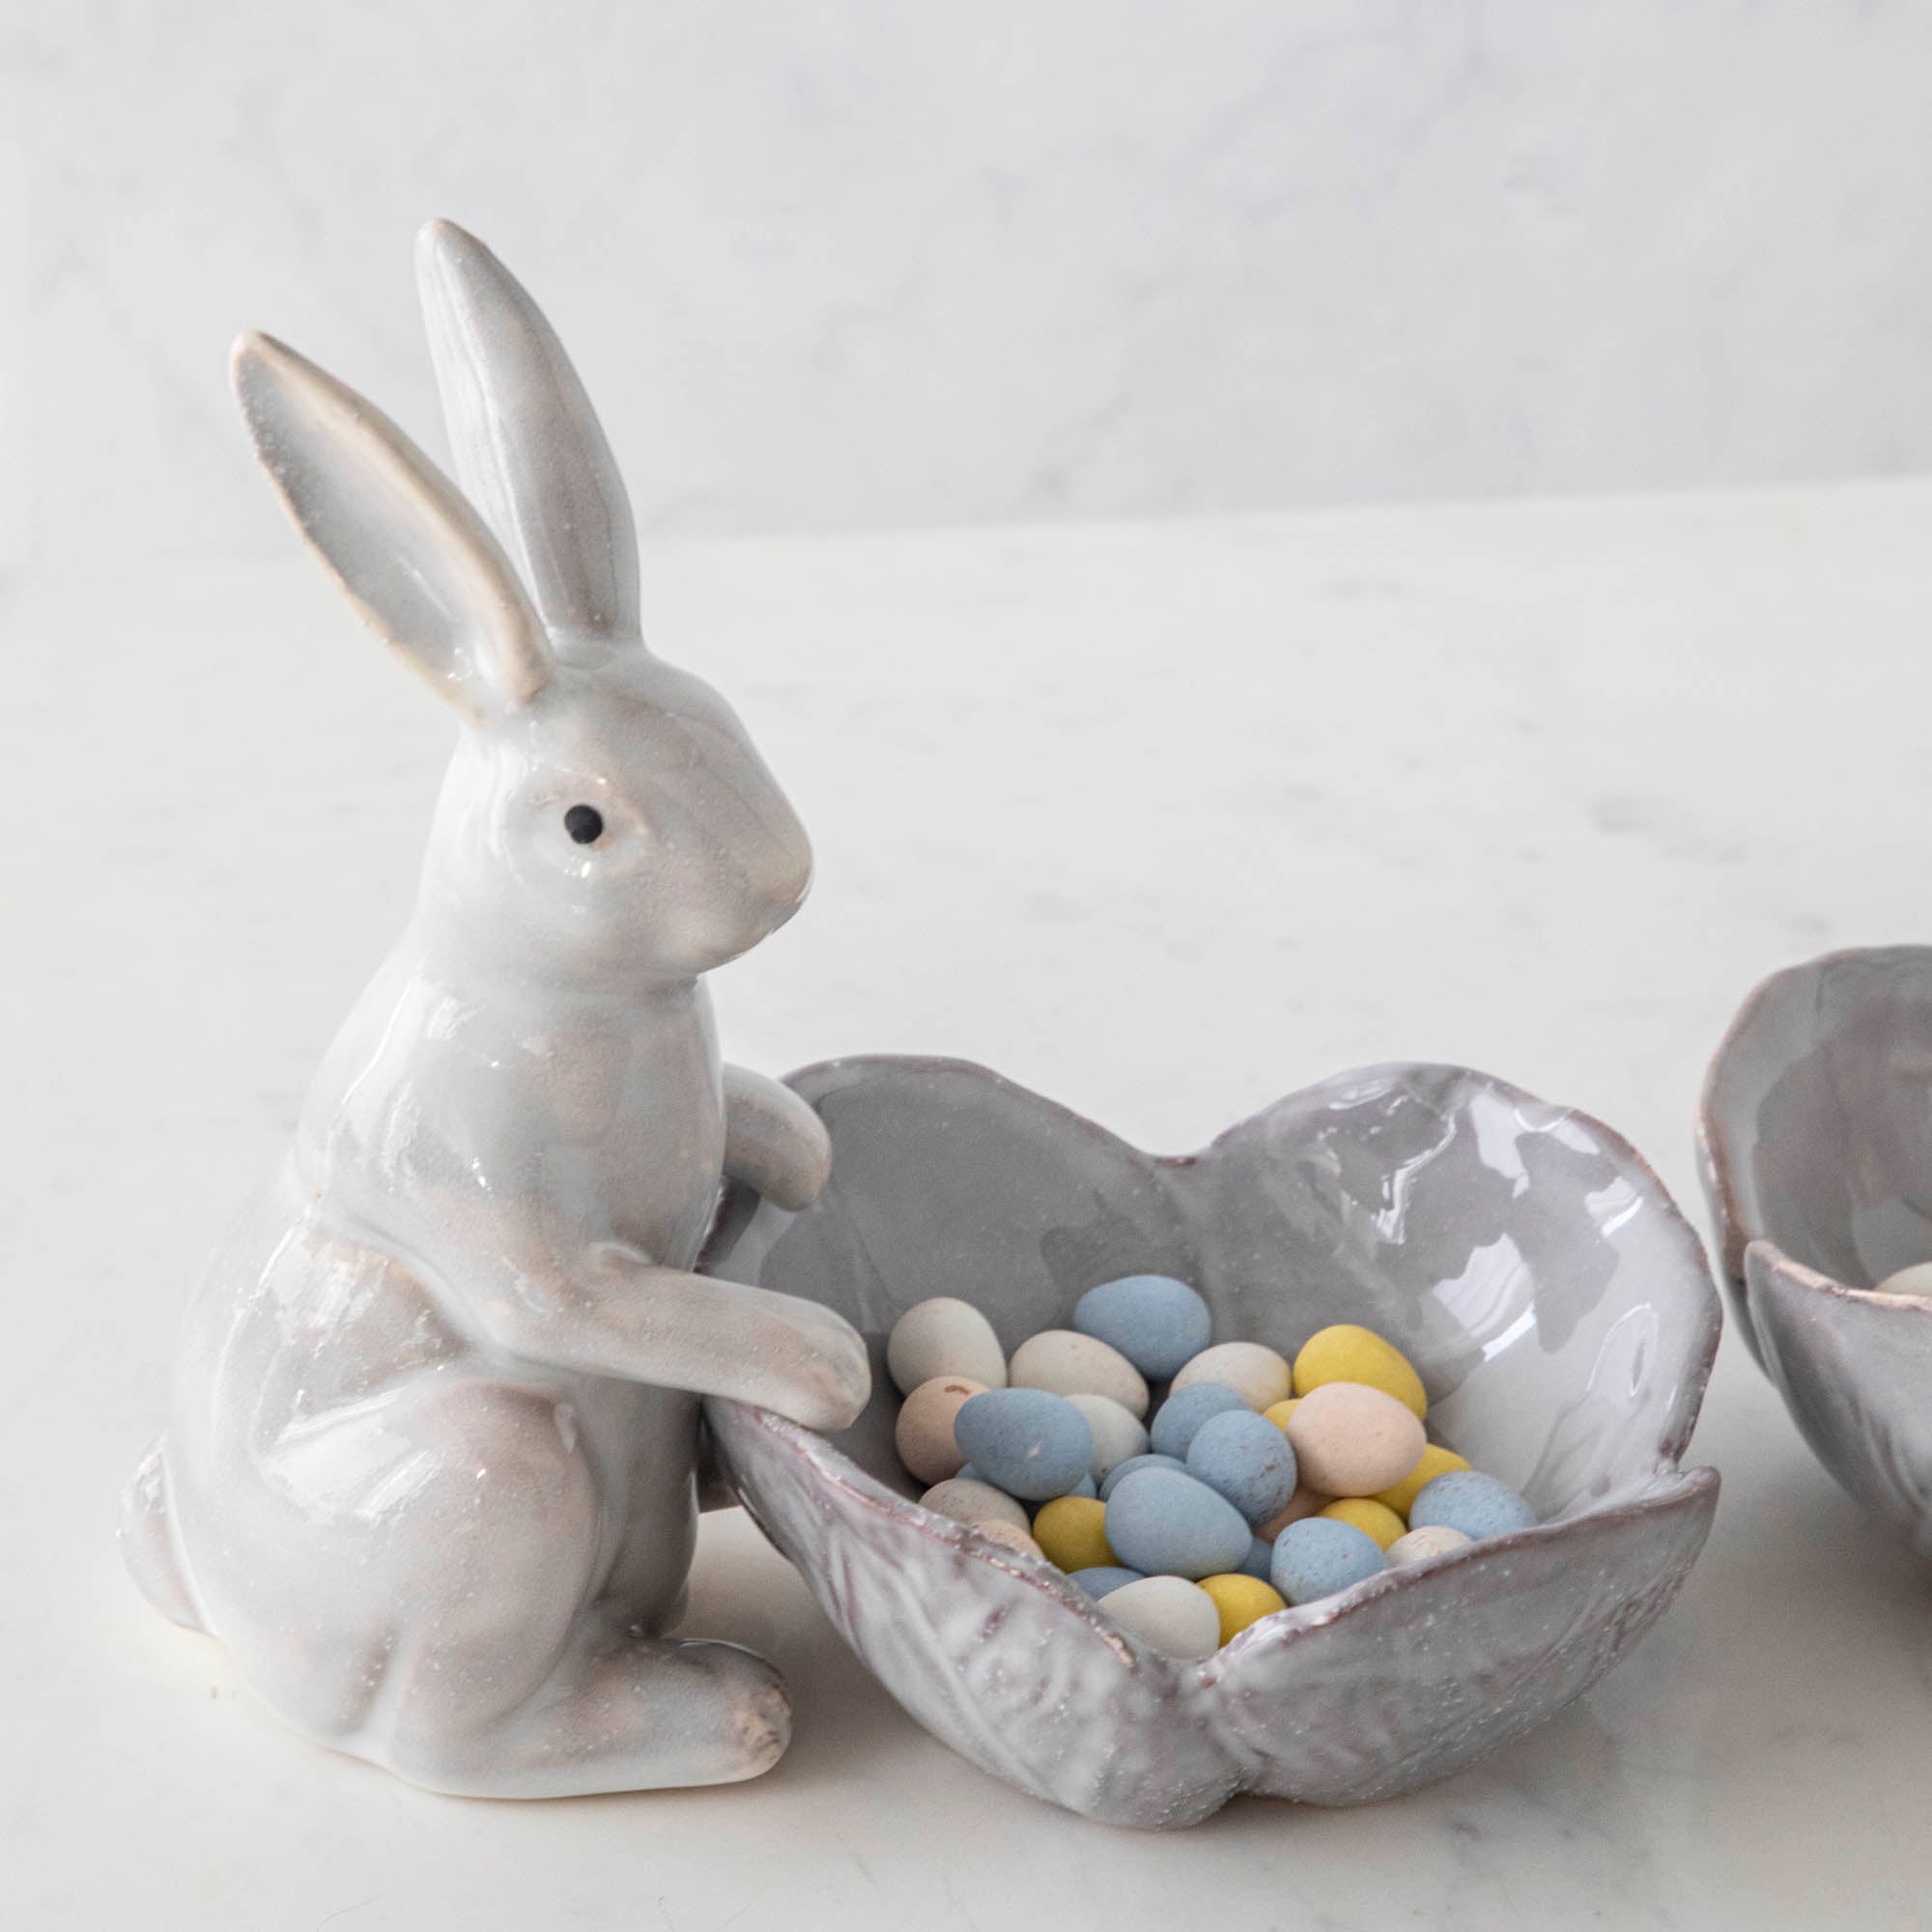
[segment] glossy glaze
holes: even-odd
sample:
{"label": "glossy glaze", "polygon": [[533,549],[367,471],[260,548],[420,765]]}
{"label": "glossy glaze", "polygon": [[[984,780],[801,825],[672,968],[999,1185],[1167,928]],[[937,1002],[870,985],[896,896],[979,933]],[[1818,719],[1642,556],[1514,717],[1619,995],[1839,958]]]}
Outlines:
{"label": "glossy glaze", "polygon": [[1729,1292],[1743,1332],[1815,1453],[1850,1493],[1904,1533],[1922,1556],[1932,1554],[1932,1299],[1874,1292],[1873,1284],[1932,1255],[1932,948],[1897,947],[1837,952],[1772,976],[1748,997],[1709,1069],[1699,1122],[1700,1156]]}
{"label": "glossy glaze", "polygon": [[955,1294],[986,1310],[1006,1346],[1065,1318],[1086,1288],[1132,1270],[1173,1273],[1194,1284],[1213,1306],[1217,1336],[1264,1342],[1291,1355],[1320,1326],[1357,1321],[1397,1344],[1424,1375],[1438,1434],[1531,1498],[1545,1520],[1463,1556],[1380,1576],[1335,1601],[1267,1619],[1200,1664],[1162,1658],[1116,1629],[1067,1579],[919,1506],[892,1453],[892,1396],[882,1379],[865,1416],[833,1440],[740,1403],[706,1407],[748,1508],[802,1573],[844,1637],[914,1717],[970,1759],[1023,1789],[1097,1819],[1154,1828],[1194,1823],[1241,1789],[1332,1804],[1377,1799],[1441,1776],[1536,1724],[1595,1682],[1668,1604],[1702,1546],[1717,1495],[1714,1472],[1680,1469],[1719,1334],[1718,1298],[1699,1241],[1652,1173],[1619,1137],[1593,1122],[1464,1069],[1409,1065],[1366,1069],[1290,1097],[1189,1159],[1160,1160],[981,1068],[944,1061],[871,1059],[830,1064],[792,1077],[831,1130],[833,1181],[803,1212],[735,1200],[704,1265],[832,1303],[879,1350],[898,1311],[930,1294]]}
{"label": "glossy glaze", "polygon": [[463,725],[435,816],[416,912],[323,1059],[285,1160],[233,1222],[189,1306],[166,1430],[128,1492],[122,1537],[135,1579],[165,1613],[218,1636],[252,1688],[301,1731],[437,1789],[533,1797],[744,1777],[773,1763],[788,1738],[788,1703],[771,1666],[736,1646],[661,1637],[679,1613],[695,1531],[698,1397],[728,1394],[817,1427],[848,1422],[867,1393],[865,1346],[829,1309],[691,1272],[724,1176],[798,1208],[824,1182],[827,1141],[811,1112],[775,1082],[722,1065],[700,974],[748,949],[795,911],[810,875],[806,836],[726,704],[704,684],[650,654],[638,634],[635,545],[621,480],[577,379],[542,314],[481,243],[441,222],[421,237],[422,290],[466,497],[364,400],[268,337],[237,345],[235,384],[260,455],[297,524],[377,634],[456,709]]}

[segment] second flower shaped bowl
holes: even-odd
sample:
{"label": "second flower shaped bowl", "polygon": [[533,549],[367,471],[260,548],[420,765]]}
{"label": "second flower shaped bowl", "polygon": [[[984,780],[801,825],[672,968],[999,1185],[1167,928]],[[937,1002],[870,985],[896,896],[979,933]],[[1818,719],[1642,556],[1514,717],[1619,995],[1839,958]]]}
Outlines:
{"label": "second flower shaped bowl", "polygon": [[[1718,1493],[1715,1471],[1681,1468],[1719,1330],[1716,1292],[1698,1238],[1641,1158],[1603,1125],[1464,1068],[1405,1064],[1350,1073],[1289,1097],[1189,1158],[1156,1158],[981,1067],[937,1060],[876,1058],[825,1064],[791,1078],[831,1129],[832,1184],[802,1213],[730,1201],[711,1248],[713,1270],[834,1305],[873,1343],[875,1396],[854,1428],[830,1440],[764,1410],[709,1402],[709,1423],[741,1498],[860,1657],[916,1719],[969,1759],[1022,1790],[1099,1820],[1156,1829],[1196,1823],[1241,1790],[1333,1805],[1383,1798],[1440,1776],[1536,1726],[1590,1687],[1669,1604],[1703,1546]],[[901,1311],[933,1294],[958,1295],[987,1313],[1006,1347],[1066,1320],[1086,1288],[1135,1271],[1171,1273],[1194,1284],[1214,1309],[1216,1340],[1257,1340],[1291,1356],[1314,1330],[1339,1321],[1369,1325],[1407,1353],[1428,1385],[1431,1433],[1527,1496],[1539,1524],[1264,1620],[1205,1661],[1171,1660],[1120,1630],[1061,1573],[923,1508],[893,1449],[894,1393],[883,1370],[883,1339]]]}

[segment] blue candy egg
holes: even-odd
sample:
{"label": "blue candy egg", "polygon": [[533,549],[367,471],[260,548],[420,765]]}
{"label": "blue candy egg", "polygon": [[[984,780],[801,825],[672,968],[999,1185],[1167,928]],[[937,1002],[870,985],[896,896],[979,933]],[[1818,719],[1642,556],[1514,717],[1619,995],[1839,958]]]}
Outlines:
{"label": "blue candy egg", "polygon": [[1529,1528],[1538,1520],[1534,1511],[1522,1497],[1496,1479],[1473,1470],[1452,1470],[1435,1478],[1418,1492],[1407,1515],[1410,1529],[1439,1526],[1453,1528],[1475,1540]]}
{"label": "blue candy egg", "polygon": [[1188,1360],[1209,1345],[1212,1316],[1207,1302],[1189,1286],[1169,1276],[1143,1274],[1121,1278],[1091,1289],[1076,1303],[1071,1321],[1075,1330],[1107,1343],[1151,1379],[1169,1378]]}
{"label": "blue candy egg", "polygon": [[1100,1485],[1098,1494],[1101,1500],[1108,1500],[1121,1481],[1135,1470],[1146,1467],[1165,1467],[1186,1474],[1186,1463],[1178,1457],[1150,1453],[1131,1458],[1117,1465]]}
{"label": "blue candy egg", "polygon": [[1097,1498],[1097,1491],[1090,1470],[1083,1471],[1079,1479],[1072,1487],[1062,1492],[1065,1495],[1091,1499]]}
{"label": "blue candy egg", "polygon": [[1077,1407],[1061,1396],[1037,1389],[1007,1388],[981,1392],[961,1405],[954,1419],[954,1442],[981,1479],[1022,1500],[1042,1501],[1076,1492],[1083,1479],[1088,1481],[1093,1449],[1092,1428]]}
{"label": "blue candy egg", "polygon": [[1119,1566],[1094,1566],[1070,1572],[1070,1580],[1079,1586],[1090,1598],[1098,1599],[1127,1583],[1143,1579],[1141,1572]]}
{"label": "blue candy egg", "polygon": [[1273,1552],[1273,1546],[1258,1536],[1253,1536],[1248,1554],[1239,1567],[1240,1574],[1265,1581],[1272,1581],[1271,1572]]}
{"label": "blue candy egg", "polygon": [[1161,1468],[1146,1468],[1128,1476],[1105,1505],[1106,1542],[1122,1563],[1148,1575],[1164,1574],[1193,1579],[1233,1571],[1248,1554],[1253,1536],[1246,1522],[1230,1503],[1191,1476]]}
{"label": "blue candy egg", "polygon": [[1264,1416],[1243,1407],[1210,1415],[1195,1432],[1185,1455],[1188,1473],[1207,1484],[1236,1507],[1250,1523],[1264,1521],[1286,1506],[1297,1484],[1296,1456],[1284,1431]]}
{"label": "blue candy egg", "polygon": [[1299,1605],[1326,1598],[1388,1568],[1387,1558],[1374,1540],[1362,1530],[1335,1519],[1313,1517],[1287,1525],[1273,1546],[1269,1581],[1289,1604]]}
{"label": "blue candy egg", "polygon": [[1232,1388],[1220,1383],[1200,1382],[1173,1391],[1155,1415],[1149,1431],[1153,1452],[1184,1461],[1195,1434],[1210,1416],[1235,1409],[1248,1410],[1246,1401]]}

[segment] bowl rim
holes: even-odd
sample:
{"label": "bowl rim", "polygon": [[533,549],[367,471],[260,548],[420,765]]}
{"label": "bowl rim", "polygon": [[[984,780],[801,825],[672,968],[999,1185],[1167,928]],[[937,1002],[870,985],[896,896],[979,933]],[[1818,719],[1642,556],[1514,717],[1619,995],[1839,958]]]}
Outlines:
{"label": "bowl rim", "polygon": [[1642,1490],[1400,1569],[1386,1569],[1328,1598],[1271,1613],[1201,1659],[1178,1659],[1144,1644],[1101,1613],[1099,1604],[1044,1558],[1033,1558],[887,1487],[824,1435],[765,1408],[722,1398],[706,1399],[740,1414],[856,1503],[1042,1591],[1076,1615],[1126,1663],[1186,1673],[1203,1686],[1218,1682],[1230,1657],[1288,1643],[1394,1591],[1422,1589],[1452,1569],[1502,1559],[1532,1542],[1581,1536],[1618,1522],[1714,1501],[1719,1473],[1710,1465],[1681,1465],[1705,1397],[1722,1324],[1722,1304],[1703,1238],[1649,1161],[1620,1132],[1581,1109],[1552,1103],[1509,1081],[1456,1062],[1388,1061],[1353,1067],[1293,1089],[1224,1129],[1202,1148],[1181,1154],[1150,1154],[1091,1118],[970,1059],[940,1055],[857,1054],[812,1062],[782,1076],[793,1089],[810,1077],[885,1065],[912,1073],[964,1073],[1019,1094],[1089,1133],[1102,1135],[1166,1169],[1190,1169],[1278,1108],[1332,1088],[1396,1075],[1435,1075],[1472,1084],[1511,1103],[1524,1103],[1582,1126],[1638,1181],[1684,1252],[1678,1281],[1693,1281],[1697,1313],[1678,1395],[1658,1440],[1655,1470]]}

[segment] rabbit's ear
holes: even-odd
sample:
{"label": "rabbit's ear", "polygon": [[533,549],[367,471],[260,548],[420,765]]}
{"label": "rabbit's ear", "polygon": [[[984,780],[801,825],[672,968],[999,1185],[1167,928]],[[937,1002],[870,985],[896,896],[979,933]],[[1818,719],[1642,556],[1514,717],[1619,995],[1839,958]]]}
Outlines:
{"label": "rabbit's ear", "polygon": [[459,479],[519,566],[545,621],[554,630],[630,639],[639,635],[637,541],[628,497],[610,446],[576,372],[548,321],[523,287],[485,245],[451,221],[434,220],[421,229],[416,249],[419,288]]}
{"label": "rabbit's ear", "polygon": [[237,341],[231,361],[235,388],[258,452],[293,519],[371,627],[439,692],[473,721],[527,703],[549,680],[554,665],[542,626],[507,558],[472,507],[397,426],[363,398],[275,339],[253,331]]}

